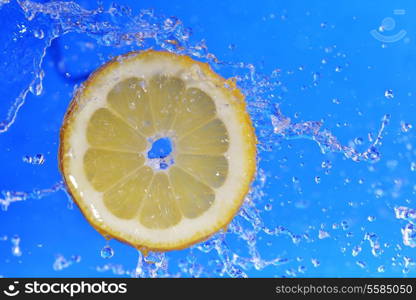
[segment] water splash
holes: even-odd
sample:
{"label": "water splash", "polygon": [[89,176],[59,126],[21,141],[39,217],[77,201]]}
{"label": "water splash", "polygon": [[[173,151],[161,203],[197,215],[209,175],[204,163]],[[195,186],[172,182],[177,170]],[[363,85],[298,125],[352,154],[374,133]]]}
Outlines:
{"label": "water splash", "polygon": [[52,187],[43,189],[35,189],[29,192],[19,191],[14,191],[6,190],[0,191],[0,206],[4,211],[8,209],[9,205],[12,203],[24,201],[31,199],[41,199],[60,190],[64,190],[64,184],[62,181],[53,185]]}
{"label": "water splash", "polygon": [[402,206],[398,207],[394,208],[396,218],[399,219],[404,220],[408,222],[401,230],[404,245],[409,247],[414,248],[416,247],[416,210],[413,209],[408,207]]}
{"label": "water splash", "polygon": [[323,122],[319,121],[308,121],[300,123],[292,123],[291,119],[283,115],[278,105],[275,107],[275,113],[271,117],[271,121],[274,129],[274,133],[287,139],[297,139],[301,138],[313,140],[317,143],[322,153],[342,153],[347,158],[357,162],[364,161],[377,162],[380,158],[380,154],[377,148],[381,143],[383,131],[384,131],[390,120],[390,115],[387,114],[382,117],[381,125],[376,137],[365,151],[360,152],[353,148],[353,147],[342,145],[332,133],[326,129],[322,129]]}
{"label": "water splash", "polygon": [[56,271],[60,271],[67,268],[73,264],[81,262],[81,256],[77,255],[73,255],[68,259],[63,256],[64,255],[58,254],[55,259],[52,268]]}
{"label": "water splash", "polygon": [[[19,87],[14,91],[7,91],[7,87],[12,83],[7,81],[0,83],[0,90],[9,103],[7,113],[0,112],[0,134],[6,132],[13,124],[29,92],[35,95],[41,95],[44,74],[42,67],[44,57],[53,40],[71,32],[84,34],[94,39],[99,46],[126,51],[152,47],[190,56],[209,63],[215,68],[221,68],[236,75],[228,82],[231,89],[237,84],[247,97],[249,112],[254,120],[259,140],[259,151],[271,151],[277,142],[301,138],[316,141],[322,153],[342,153],[346,158],[357,161],[377,162],[380,158],[379,148],[383,133],[390,119],[389,114],[383,117],[379,131],[365,151],[361,152],[350,146],[342,145],[321,121],[292,122],[291,118],[282,114],[279,103],[281,99],[275,96],[277,88],[282,88],[282,83],[279,79],[280,70],[276,70],[270,75],[259,73],[251,63],[222,61],[208,51],[205,41],[191,42],[190,31],[178,18],[155,15],[152,10],[142,10],[136,15],[129,8],[115,4],[107,9],[100,7],[94,10],[86,10],[74,2],[49,2],[45,4],[27,0],[19,0],[14,3],[0,2],[1,12],[19,11],[24,13],[19,18],[21,27],[9,31],[14,34],[6,44],[4,52],[11,58],[6,63],[5,71],[29,70],[12,84]],[[169,272],[169,254],[151,253],[146,257],[139,253],[136,266],[130,270],[118,264],[106,264],[95,269],[100,272],[112,271],[114,274],[135,277],[175,277],[183,275],[194,277],[213,276],[247,277],[248,269],[262,270],[267,267],[275,267],[294,262],[301,264],[296,267],[284,270],[280,276],[296,276],[305,272],[306,268],[301,262],[285,253],[276,254],[273,258],[263,259],[258,245],[261,236],[289,238],[295,246],[313,241],[312,235],[319,239],[330,238],[329,232],[321,230],[313,234],[306,232],[296,233],[282,226],[270,228],[264,224],[256,204],[261,202],[264,195],[261,191],[265,184],[265,177],[259,169],[255,186],[237,216],[230,225],[226,232],[221,232],[210,239],[191,248],[185,260],[179,263],[179,271],[174,273]],[[63,183],[59,182],[50,188],[28,192],[8,191],[0,191],[0,205],[5,211],[12,203],[31,199],[39,199],[65,188]],[[78,261],[78,257],[68,259],[58,254],[54,264],[54,269],[61,270]],[[247,250],[247,254],[238,254],[227,245],[230,237],[235,237],[245,245]],[[214,257],[207,265],[199,263],[199,254],[208,254]],[[320,72],[313,72],[311,85],[316,86],[321,78]],[[370,234],[368,240],[373,249],[378,249],[378,240]],[[311,258],[312,267],[320,267],[319,258]],[[104,247],[104,257],[110,256],[111,250]],[[320,183],[321,179],[318,175],[314,182]],[[343,228],[348,226],[346,222],[341,224]],[[357,145],[363,143],[357,138]],[[326,163],[325,168],[329,170],[330,166]],[[340,104],[339,99],[333,103]],[[31,44],[29,52],[27,44]]]}
{"label": "water splash", "polygon": [[34,165],[41,165],[45,162],[45,158],[43,154],[37,154],[33,156],[25,155],[22,160],[23,160],[23,162]]}
{"label": "water splash", "polygon": [[19,257],[22,256],[22,251],[20,247],[21,238],[17,235],[16,235],[11,238],[12,247],[11,250],[13,256]]}

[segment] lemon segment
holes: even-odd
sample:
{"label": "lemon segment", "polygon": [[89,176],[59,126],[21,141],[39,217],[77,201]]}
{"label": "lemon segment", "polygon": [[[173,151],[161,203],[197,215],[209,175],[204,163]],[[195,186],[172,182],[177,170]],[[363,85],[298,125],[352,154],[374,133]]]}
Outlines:
{"label": "lemon segment", "polygon": [[173,128],[178,137],[181,137],[196,127],[200,126],[216,116],[216,109],[215,104],[211,98],[204,92],[197,88],[188,88],[185,93],[185,96],[181,100],[177,107],[175,123],[174,121]]}
{"label": "lemon segment", "polygon": [[141,205],[148,191],[149,186],[153,176],[153,172],[151,168],[146,166],[143,166],[122,180],[121,180],[113,186],[104,192],[103,199],[106,208],[113,214],[119,218],[124,219],[131,219],[137,216],[139,208]]}
{"label": "lemon segment", "polygon": [[84,159],[84,163],[85,173],[88,180],[95,189],[101,193],[128,175],[133,171],[144,164],[144,159],[143,155],[131,153],[126,153],[106,150],[91,148],[89,148],[85,154]]}
{"label": "lemon segment", "polygon": [[222,186],[226,179],[228,172],[228,163],[227,159],[223,156],[194,155],[190,154],[178,154],[176,161],[177,165],[181,167],[196,178],[214,188]]}
{"label": "lemon segment", "polygon": [[[256,137],[245,107],[244,97],[237,88],[213,72],[208,65],[195,61],[188,57],[165,52],[146,51],[130,53],[117,58],[97,70],[77,92],[68,110],[62,127],[59,154],[60,168],[69,192],[88,220],[101,233],[118,239],[141,249],[164,251],[184,248],[208,237],[228,224],[236,213],[244,200],[255,172],[256,160]],[[159,156],[153,154],[153,144],[162,139],[168,139],[172,149]]]}
{"label": "lemon segment", "polygon": [[201,154],[210,154],[212,155],[221,154],[228,150],[229,143],[229,139],[227,131],[224,124],[221,120],[217,119],[213,119],[213,120],[202,126],[191,131],[179,139],[177,145],[179,151],[184,153]]}
{"label": "lemon segment", "polygon": [[170,227],[176,224],[181,220],[182,216],[174,197],[172,187],[169,182],[168,177],[165,173],[156,173],[149,189],[140,213],[140,222],[148,228],[162,229]]}
{"label": "lemon segment", "polygon": [[199,216],[207,210],[211,206],[215,199],[215,193],[211,188],[204,184],[200,182],[179,168],[174,166],[170,169],[169,173],[173,187],[173,189],[178,201],[182,212],[185,217],[190,218],[195,218]]}
{"label": "lemon segment", "polygon": [[102,108],[95,111],[88,123],[87,136],[88,141],[91,146],[99,148],[110,149],[120,151],[129,151],[134,152],[143,151],[146,146],[146,139],[130,127],[120,118],[105,108]]}
{"label": "lemon segment", "polygon": [[151,99],[151,109],[153,113],[153,117],[156,130],[163,132],[170,128],[175,118],[176,114],[177,105],[182,98],[185,90],[185,84],[181,79],[170,76],[157,75],[150,78],[148,89],[149,98]]}
{"label": "lemon segment", "polygon": [[130,77],[120,82],[115,85],[108,94],[107,99],[110,108],[117,113],[134,128],[145,136],[151,136],[155,133],[148,94],[144,91],[145,81],[139,79],[134,77]]}

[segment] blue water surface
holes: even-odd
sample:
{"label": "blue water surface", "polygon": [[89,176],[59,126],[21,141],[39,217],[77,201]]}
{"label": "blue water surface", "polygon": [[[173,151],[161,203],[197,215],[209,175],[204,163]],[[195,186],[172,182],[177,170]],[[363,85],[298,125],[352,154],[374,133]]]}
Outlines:
{"label": "blue water surface", "polygon": [[[3,74],[0,84],[0,205],[0,275],[6,277],[119,277],[140,276],[221,277],[416,277],[416,181],[415,127],[416,123],[416,1],[282,1],[270,0],[176,1],[155,0],[102,2],[86,1],[66,2],[69,13],[54,14],[53,1],[11,1],[0,1],[0,64]],[[226,233],[221,233],[207,242],[186,250],[149,255],[156,264],[149,264],[134,248],[113,240],[107,241],[91,227],[64,189],[57,159],[60,126],[74,91],[93,70],[116,55],[132,50],[148,48],[175,50],[166,40],[176,39],[187,49],[213,54],[222,64],[208,55],[199,59],[210,62],[215,71],[226,77],[234,76],[246,95],[250,111],[259,139],[258,173],[247,202]],[[348,156],[348,148],[363,154],[374,143],[374,149],[356,161]],[[144,13],[142,20],[150,20],[142,29],[132,24],[132,17]],[[138,33],[148,38],[141,44],[125,41]],[[276,118],[290,121],[290,128],[276,129]],[[317,131],[321,136],[330,134],[327,147],[318,144]],[[330,145],[346,146],[337,152]],[[173,21],[179,26],[167,30]],[[116,26],[120,36],[110,29]],[[55,2],[58,7],[66,3]]]}

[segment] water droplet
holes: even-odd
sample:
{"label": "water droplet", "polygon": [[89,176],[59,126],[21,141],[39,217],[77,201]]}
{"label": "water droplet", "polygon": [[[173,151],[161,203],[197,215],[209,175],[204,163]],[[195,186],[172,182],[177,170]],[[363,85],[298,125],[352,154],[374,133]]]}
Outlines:
{"label": "water droplet", "polygon": [[393,99],[394,98],[394,94],[392,90],[391,89],[387,89],[389,90],[386,90],[384,94],[385,98],[389,99]]}
{"label": "water droplet", "polygon": [[314,72],[313,74],[312,72],[313,84],[316,86],[317,85],[320,78],[320,73],[316,72]]}
{"label": "water droplet", "polygon": [[41,165],[45,162],[45,158],[44,158],[43,154],[36,154],[35,156],[31,156],[27,155],[22,158],[23,162],[30,164],[37,165]]}
{"label": "water droplet", "polygon": [[374,216],[368,216],[367,220],[370,222],[374,222],[376,219],[376,217]]}
{"label": "water droplet", "polygon": [[323,169],[331,169],[332,167],[332,163],[328,160],[324,161],[322,161],[321,166]]}
{"label": "water droplet", "polygon": [[411,130],[412,128],[412,124],[404,122],[401,122],[401,128],[402,132],[407,132]]}
{"label": "water droplet", "polygon": [[335,69],[335,72],[341,72],[342,69],[341,66],[337,66]]}
{"label": "water droplet", "polygon": [[315,176],[314,180],[315,182],[315,183],[319,184],[321,182],[321,178],[319,176]]}
{"label": "water droplet", "polygon": [[354,257],[358,255],[362,250],[362,247],[360,246],[355,246],[352,250],[352,256],[354,256]]}
{"label": "water droplet", "polygon": [[380,265],[377,269],[378,272],[381,273],[385,272],[385,266],[384,265]]}
{"label": "water droplet", "polygon": [[363,138],[359,137],[358,137],[354,139],[354,143],[357,145],[362,145],[363,143]]}
{"label": "water droplet", "polygon": [[319,267],[320,265],[320,261],[318,259],[314,258],[313,259],[312,257],[311,262],[314,267]]}
{"label": "water droplet", "polygon": [[269,203],[264,206],[265,211],[271,211],[272,209],[272,204]]}
{"label": "water droplet", "polygon": [[39,39],[43,39],[45,35],[43,30],[41,29],[37,29],[39,30],[34,30],[33,34],[34,36],[35,37]]}
{"label": "water droplet", "polygon": [[416,229],[414,224],[408,223],[401,229],[403,241],[403,244],[412,248],[415,248],[416,246]]}
{"label": "water droplet", "polygon": [[349,226],[347,221],[342,221],[341,224],[341,226],[343,230],[346,230],[350,227]]}
{"label": "water droplet", "polygon": [[16,235],[11,238],[12,248],[12,255],[18,257],[22,255],[22,252],[20,246],[20,237]]}
{"label": "water droplet", "polygon": [[336,104],[340,104],[341,102],[339,98],[333,98],[332,101],[332,103]]}
{"label": "water droplet", "polygon": [[357,261],[356,263],[359,267],[364,269],[366,267],[366,263],[363,261]]}
{"label": "water droplet", "polygon": [[307,269],[306,266],[301,265],[301,266],[298,267],[298,272],[301,273],[305,273]]}
{"label": "water droplet", "polygon": [[113,257],[114,255],[114,250],[109,245],[105,245],[101,250],[101,257],[105,259],[109,259]]}
{"label": "water droplet", "polygon": [[323,239],[331,237],[330,236],[330,234],[328,232],[321,229],[320,231],[319,229],[318,237],[319,239]]}

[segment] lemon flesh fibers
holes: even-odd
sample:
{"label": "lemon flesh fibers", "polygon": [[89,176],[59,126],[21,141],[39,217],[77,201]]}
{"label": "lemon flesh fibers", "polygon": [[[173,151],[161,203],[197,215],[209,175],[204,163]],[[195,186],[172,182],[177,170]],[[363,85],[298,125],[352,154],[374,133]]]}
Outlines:
{"label": "lemon flesh fibers", "polygon": [[[241,205],[248,190],[255,171],[255,135],[245,108],[244,98],[232,83],[221,78],[206,65],[186,57],[164,52],[147,51],[133,53],[117,58],[96,71],[76,94],[65,117],[61,132],[60,155],[60,167],[70,193],[89,221],[99,232],[126,242],[136,247],[162,251],[183,248],[206,238],[228,224]],[[150,154],[159,139],[169,140],[172,149],[162,155]]]}

